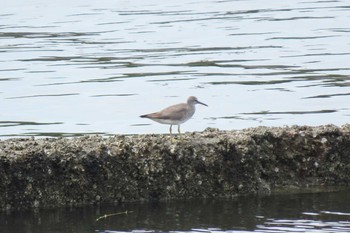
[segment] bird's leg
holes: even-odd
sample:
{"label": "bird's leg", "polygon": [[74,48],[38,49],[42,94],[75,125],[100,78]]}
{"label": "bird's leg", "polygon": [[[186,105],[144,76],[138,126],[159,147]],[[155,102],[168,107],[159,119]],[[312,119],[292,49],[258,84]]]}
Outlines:
{"label": "bird's leg", "polygon": [[169,129],[170,131],[170,135],[172,135],[172,125],[171,124]]}
{"label": "bird's leg", "polygon": [[180,129],[180,123],[178,126],[178,133],[181,134]]}

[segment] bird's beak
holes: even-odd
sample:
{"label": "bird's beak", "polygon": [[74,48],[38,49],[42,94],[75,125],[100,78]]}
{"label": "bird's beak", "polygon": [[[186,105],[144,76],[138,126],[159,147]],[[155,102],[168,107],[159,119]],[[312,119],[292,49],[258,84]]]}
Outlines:
{"label": "bird's beak", "polygon": [[208,107],[208,105],[197,100],[197,103]]}

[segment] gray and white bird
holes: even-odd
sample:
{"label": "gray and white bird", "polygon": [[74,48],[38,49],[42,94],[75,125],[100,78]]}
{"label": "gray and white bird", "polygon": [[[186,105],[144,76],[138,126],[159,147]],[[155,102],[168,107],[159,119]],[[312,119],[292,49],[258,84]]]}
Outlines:
{"label": "gray and white bird", "polygon": [[139,117],[143,118],[147,118],[162,124],[166,124],[170,125],[170,134],[172,134],[172,125],[178,125],[178,133],[180,133],[180,125],[190,119],[194,114],[196,109],[195,110],[195,105],[198,104],[204,105],[205,106],[209,106],[199,101],[196,97],[192,96],[191,96],[187,98],[187,103],[182,103],[170,106],[158,112],[142,115]]}

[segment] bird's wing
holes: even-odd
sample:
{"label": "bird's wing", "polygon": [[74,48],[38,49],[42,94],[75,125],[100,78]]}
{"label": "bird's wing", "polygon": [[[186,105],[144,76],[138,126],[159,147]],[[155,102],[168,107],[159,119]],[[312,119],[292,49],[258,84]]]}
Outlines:
{"label": "bird's wing", "polygon": [[186,116],[187,106],[186,104],[177,104],[164,109],[160,112],[159,111],[161,119],[178,120],[183,118]]}

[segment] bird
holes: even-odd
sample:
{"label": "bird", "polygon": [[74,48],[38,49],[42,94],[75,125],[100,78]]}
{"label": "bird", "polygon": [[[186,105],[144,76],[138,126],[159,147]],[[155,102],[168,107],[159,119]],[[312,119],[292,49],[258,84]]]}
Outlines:
{"label": "bird", "polygon": [[195,106],[196,104],[200,104],[208,107],[208,105],[199,101],[195,96],[191,96],[187,98],[187,103],[182,103],[173,105],[166,108],[158,112],[143,115],[139,116],[142,118],[147,118],[159,123],[163,124],[167,124],[170,125],[169,132],[170,130],[170,135],[172,135],[172,125],[177,125],[178,127],[178,132],[180,135],[180,125],[188,120],[194,115],[195,111]]}

